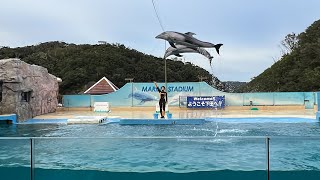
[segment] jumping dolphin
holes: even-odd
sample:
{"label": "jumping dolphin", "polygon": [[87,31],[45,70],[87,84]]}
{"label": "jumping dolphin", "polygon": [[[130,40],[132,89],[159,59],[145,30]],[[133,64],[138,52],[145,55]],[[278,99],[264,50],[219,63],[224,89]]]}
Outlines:
{"label": "jumping dolphin", "polygon": [[211,67],[212,58],[213,58],[209,53],[209,52],[205,50],[206,49],[200,47],[194,48],[189,47],[182,45],[176,45],[176,48],[172,47],[169,47],[166,51],[164,57],[165,58],[169,57],[170,55],[174,55],[180,57],[181,57],[180,53],[198,53],[203,55],[209,59],[210,65]]}
{"label": "jumping dolphin", "polygon": [[183,33],[176,32],[172,31],[166,31],[155,37],[158,39],[162,39],[167,40],[172,47],[176,48],[176,45],[183,45],[189,47],[195,48],[199,47],[206,48],[215,48],[218,54],[219,54],[219,51],[220,47],[224,44],[216,44],[216,45],[209,42],[207,42],[201,41],[192,36],[196,34],[195,33],[189,32],[183,34]]}

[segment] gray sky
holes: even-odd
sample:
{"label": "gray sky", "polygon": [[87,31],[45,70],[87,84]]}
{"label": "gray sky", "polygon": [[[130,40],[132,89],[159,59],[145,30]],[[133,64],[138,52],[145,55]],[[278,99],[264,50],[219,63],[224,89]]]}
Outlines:
{"label": "gray sky", "polygon": [[[314,0],[196,0],[154,0],[165,29],[182,32],[195,32],[198,39],[215,43],[223,43],[224,45],[221,49],[221,56],[217,55],[212,48],[208,51],[214,56],[213,63],[213,74],[223,81],[229,80],[249,81],[252,77],[256,76],[272,65],[275,58],[280,58],[280,51],[279,46],[280,42],[287,34],[292,32],[299,33],[303,31],[312,23],[320,18],[320,0]],[[164,55],[164,41],[153,38],[162,31],[154,12],[151,0],[1,0],[0,7],[0,46],[6,46],[15,47],[35,44],[48,41],[64,41],[68,43],[87,44],[94,44],[101,39],[110,43],[120,43],[145,53],[160,57]],[[200,55],[185,54],[185,60],[200,66],[212,72],[207,59]]]}

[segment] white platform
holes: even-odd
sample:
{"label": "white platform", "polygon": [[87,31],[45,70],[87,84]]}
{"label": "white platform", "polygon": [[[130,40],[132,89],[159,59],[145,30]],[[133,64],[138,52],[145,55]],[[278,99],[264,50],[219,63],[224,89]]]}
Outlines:
{"label": "white platform", "polygon": [[107,120],[107,116],[77,116],[77,117],[69,119],[67,121],[68,124],[96,124],[101,123]]}

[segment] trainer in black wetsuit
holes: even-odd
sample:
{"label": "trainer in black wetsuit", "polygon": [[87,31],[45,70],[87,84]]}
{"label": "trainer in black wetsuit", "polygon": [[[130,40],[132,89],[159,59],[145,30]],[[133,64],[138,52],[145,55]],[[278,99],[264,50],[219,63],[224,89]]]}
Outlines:
{"label": "trainer in black wetsuit", "polygon": [[154,82],[157,89],[160,95],[159,105],[160,109],[161,118],[164,118],[165,114],[165,107],[168,99],[167,96],[167,92],[165,91],[165,87],[163,86],[161,87],[161,91],[157,84],[158,83]]}

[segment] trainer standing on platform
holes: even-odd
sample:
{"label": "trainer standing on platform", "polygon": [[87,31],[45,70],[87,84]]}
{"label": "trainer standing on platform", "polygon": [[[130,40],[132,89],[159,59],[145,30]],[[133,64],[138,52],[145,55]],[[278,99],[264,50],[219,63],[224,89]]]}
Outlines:
{"label": "trainer standing on platform", "polygon": [[165,86],[162,86],[160,91],[160,89],[155,81],[154,82],[154,83],[160,95],[159,105],[160,109],[161,118],[164,118],[165,116],[165,108],[168,101],[167,92],[166,93],[165,89],[166,91]]}

